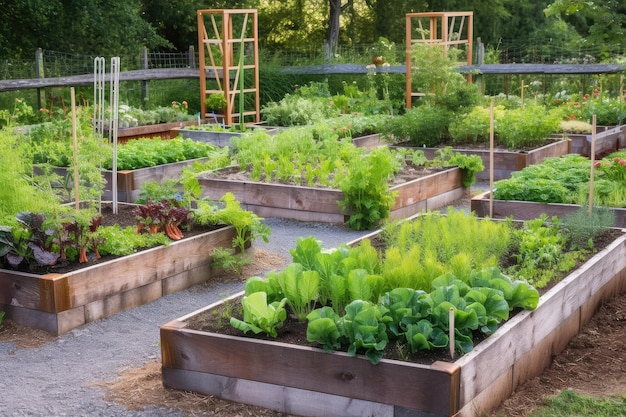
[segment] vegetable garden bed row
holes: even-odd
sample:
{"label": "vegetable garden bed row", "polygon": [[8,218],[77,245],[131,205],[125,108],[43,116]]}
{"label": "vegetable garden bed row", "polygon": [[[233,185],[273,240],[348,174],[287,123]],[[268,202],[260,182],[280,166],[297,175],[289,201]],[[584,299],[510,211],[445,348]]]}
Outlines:
{"label": "vegetable garden bed row", "polygon": [[236,231],[231,225],[175,242],[96,264],[71,272],[39,275],[0,268],[0,310],[7,312],[7,317],[21,324],[60,335],[82,325],[149,302],[166,295],[209,280],[215,271],[211,265],[210,252],[217,247],[230,248]]}
{"label": "vegetable garden bed row", "polygon": [[189,329],[188,322],[198,315],[205,314],[232,300],[217,303],[167,323],[161,327],[161,340],[164,384],[168,387],[214,395],[229,400],[270,408],[281,412],[305,416],[333,415],[354,416],[373,415],[386,417],[415,416],[453,416],[472,417],[495,408],[525,381],[541,373],[550,363],[552,356],[560,352],[589,320],[602,301],[626,290],[626,235],[622,235],[541,296],[536,310],[520,312],[505,323],[492,335],[474,347],[472,351],[453,362],[438,361],[428,365],[385,359],[374,365],[364,356],[353,357],[341,352],[328,353],[318,348]]}

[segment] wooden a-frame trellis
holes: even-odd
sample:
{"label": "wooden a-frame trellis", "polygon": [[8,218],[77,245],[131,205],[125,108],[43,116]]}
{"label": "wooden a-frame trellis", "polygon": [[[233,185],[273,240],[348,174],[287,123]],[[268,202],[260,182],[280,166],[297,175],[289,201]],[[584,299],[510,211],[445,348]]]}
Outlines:
{"label": "wooden a-frame trellis", "polygon": [[[412,70],[411,53],[412,46],[417,43],[424,43],[444,46],[444,54],[451,47],[461,48],[465,46],[466,63],[461,64],[472,65],[473,45],[473,12],[426,12],[422,13],[406,13],[406,108],[411,108],[413,97],[425,96],[425,92],[413,92],[411,77]],[[468,74],[468,82],[471,82],[471,74]]]}
{"label": "wooden a-frame trellis", "polygon": [[208,113],[205,101],[210,94],[219,93],[223,94],[227,103],[222,115],[224,124],[231,125],[235,120],[240,123],[258,123],[260,119],[259,98],[258,20],[256,9],[212,9],[212,10],[197,10],[201,101],[201,112],[204,118],[213,118],[214,114]]}

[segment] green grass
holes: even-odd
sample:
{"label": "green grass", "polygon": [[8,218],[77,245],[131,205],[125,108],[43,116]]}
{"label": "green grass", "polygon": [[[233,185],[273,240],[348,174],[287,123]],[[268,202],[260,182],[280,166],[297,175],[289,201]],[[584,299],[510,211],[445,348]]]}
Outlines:
{"label": "green grass", "polygon": [[546,400],[547,405],[531,413],[528,417],[575,417],[579,416],[592,417],[613,417],[626,416],[626,396],[622,394],[621,398],[614,397],[602,398],[595,398],[583,396],[571,390],[563,390],[559,396],[552,398]]}

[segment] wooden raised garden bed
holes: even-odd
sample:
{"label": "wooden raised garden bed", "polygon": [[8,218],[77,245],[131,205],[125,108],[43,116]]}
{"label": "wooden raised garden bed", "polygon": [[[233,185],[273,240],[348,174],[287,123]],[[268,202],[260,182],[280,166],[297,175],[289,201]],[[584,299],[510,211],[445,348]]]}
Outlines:
{"label": "wooden raised garden bed", "polygon": [[[505,179],[509,178],[513,172],[518,171],[530,165],[541,163],[545,158],[556,157],[572,153],[570,141],[566,139],[558,139],[544,146],[528,151],[516,151],[494,150],[494,180]],[[490,153],[489,149],[452,149],[456,152],[468,155],[477,155],[481,157],[485,169],[475,175],[478,180],[488,180],[490,177]],[[414,148],[423,150],[427,158],[431,160],[437,156],[438,148]]]}
{"label": "wooden raised garden bed", "polygon": [[386,142],[380,138],[380,134],[372,134],[353,138],[352,141],[355,146],[370,149],[380,146],[386,146]]}
{"label": "wooden raised garden bed", "polygon": [[[595,157],[598,158],[622,148],[626,147],[626,126],[616,126],[614,127],[600,127],[597,129],[595,145]],[[571,153],[576,153],[587,157],[591,156],[591,150],[592,134],[565,134],[571,140]]]}
{"label": "wooden raised garden bed", "polygon": [[[243,132],[215,131],[195,129],[174,128],[171,132],[172,137],[180,135],[186,139],[191,139],[197,142],[209,143],[209,144],[221,147],[232,146],[231,138],[236,137],[240,137]],[[247,126],[248,129],[264,129],[269,134],[273,134],[278,131],[278,128],[270,128],[258,126]]]}
{"label": "wooden raised garden bed", "polygon": [[616,240],[543,295],[536,310],[520,312],[500,327],[494,334],[475,346],[474,350],[453,362],[437,362],[427,365],[384,359],[374,366],[363,356],[352,357],[343,353],[326,353],[320,349],[246,337],[231,336],[188,329],[186,321],[217,306],[213,305],[167,323],[161,327],[162,369],[163,382],[167,387],[213,395],[228,400],[269,408],[285,413],[306,416],[328,415],[350,417],[373,415],[380,417],[400,417],[445,416],[472,417],[495,408],[526,380],[538,375],[550,364],[551,357],[559,353],[590,319],[601,302],[626,290],[626,234]]}
{"label": "wooden raised garden bed", "polygon": [[86,323],[110,316],[121,311],[148,303],[163,296],[209,280],[213,272],[209,255],[212,249],[218,247],[232,247],[232,240],[235,235],[235,228],[229,226],[171,243],[167,246],[160,246],[97,264],[88,265],[82,269],[62,274],[54,273],[39,275],[4,269],[0,269],[0,310],[7,312],[7,317],[21,324],[60,335]]}
{"label": "wooden raised garden bed", "polygon": [[[151,167],[132,170],[119,170],[117,173],[117,196],[118,202],[132,203],[136,202],[139,196],[142,184],[148,181],[155,181],[161,183],[167,179],[179,179],[183,169],[191,165],[196,162],[206,162],[210,158],[199,158],[191,160],[178,162]],[[112,171],[106,169],[103,173],[105,181],[105,188],[102,197],[103,199],[111,201],[113,196],[112,187]],[[67,173],[67,168],[55,168],[55,172],[62,177],[65,177]]]}
{"label": "wooden raised garden bed", "polygon": [[[147,168],[143,168],[132,170],[121,170],[117,172],[117,194],[119,202],[125,202],[134,203],[139,197],[139,193],[144,182],[151,181],[155,181],[161,183],[167,179],[176,179],[180,178],[182,172],[185,167],[189,167],[196,162],[206,162],[211,158],[199,158],[191,160],[171,163]],[[112,171],[104,171],[104,175],[106,183],[103,199],[112,200]]]}
{"label": "wooden raised garden bed", "polygon": [[[544,213],[550,216],[563,216],[567,214],[572,213],[579,209],[580,205],[571,204],[549,203],[541,203],[522,201],[493,200],[491,218],[500,219],[511,216],[516,220],[528,220],[537,218]],[[478,217],[486,217],[490,215],[490,192],[486,191],[473,197],[471,201],[471,211],[475,212]],[[615,227],[626,228],[626,208],[613,208],[611,209],[615,214]]]}
{"label": "wooden raised garden bed", "polygon": [[[343,193],[336,189],[265,183],[214,178],[198,178],[204,194],[202,196],[218,201],[226,192],[232,192],[245,209],[252,211],[262,217],[278,217],[309,221],[336,223],[345,223],[346,214],[342,213],[337,202],[343,199]],[[461,182],[461,172],[459,168],[451,168],[390,187],[389,192],[397,191],[398,193],[390,215],[391,219],[404,218],[422,211],[438,209],[462,197],[466,191]]]}
{"label": "wooden raised garden bed", "polygon": [[118,129],[118,143],[123,144],[133,139],[148,138],[152,138],[171,139],[177,136],[176,132],[172,129],[188,126],[197,125],[198,121],[185,121],[181,122],[163,123]]}

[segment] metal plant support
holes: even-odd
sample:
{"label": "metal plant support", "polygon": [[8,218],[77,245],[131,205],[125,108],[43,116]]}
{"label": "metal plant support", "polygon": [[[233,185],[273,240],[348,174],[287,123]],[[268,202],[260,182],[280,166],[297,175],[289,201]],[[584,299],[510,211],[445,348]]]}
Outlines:
{"label": "metal plant support", "polygon": [[111,182],[112,198],[112,206],[114,215],[118,213],[117,179],[117,149],[118,127],[119,88],[120,58],[114,56],[111,60],[110,102],[111,110],[110,112],[109,135],[110,144],[111,142],[113,147],[112,166],[112,178]]}

